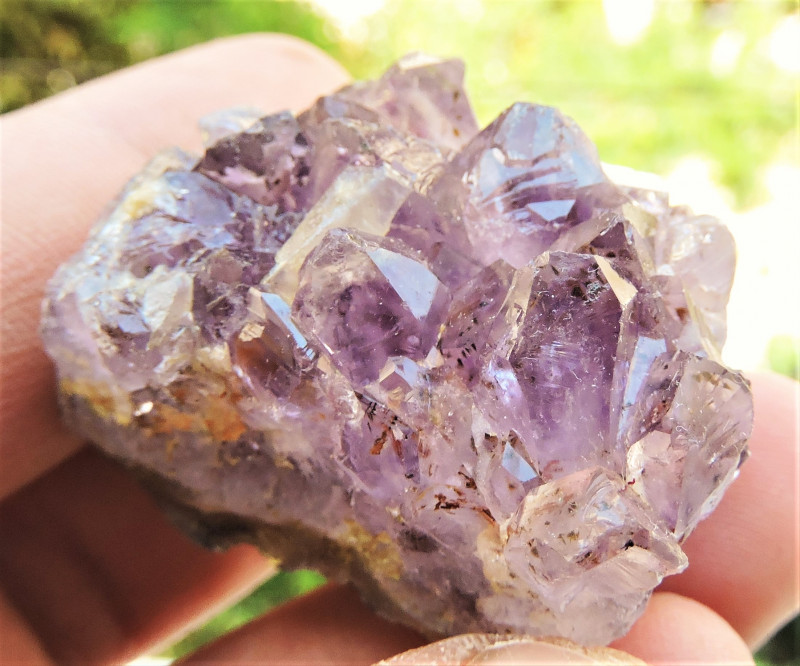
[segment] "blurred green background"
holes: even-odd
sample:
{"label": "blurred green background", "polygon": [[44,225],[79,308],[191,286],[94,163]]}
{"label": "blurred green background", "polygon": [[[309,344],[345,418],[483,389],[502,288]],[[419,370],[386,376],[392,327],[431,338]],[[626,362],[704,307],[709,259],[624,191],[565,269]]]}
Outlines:
{"label": "blurred green background", "polygon": [[[523,99],[557,106],[576,119],[597,144],[603,160],[661,174],[677,198],[727,220],[740,246],[739,272],[731,303],[728,362],[743,368],[769,367],[792,376],[798,376],[800,316],[797,306],[769,298],[786,290],[772,287],[800,282],[793,253],[800,239],[797,187],[800,182],[800,3],[796,1],[586,0],[323,0],[300,2],[266,0],[2,0],[0,7],[0,110],[8,112],[115,69],[219,36],[258,31],[290,33],[313,42],[344,64],[356,78],[375,77],[397,57],[413,49],[466,60],[467,84],[479,119],[483,125],[513,101]],[[288,598],[321,584],[322,578],[311,572],[282,573],[262,585],[253,594],[168,650],[163,656],[177,657]],[[757,655],[761,664],[800,663],[796,622],[787,627]]]}

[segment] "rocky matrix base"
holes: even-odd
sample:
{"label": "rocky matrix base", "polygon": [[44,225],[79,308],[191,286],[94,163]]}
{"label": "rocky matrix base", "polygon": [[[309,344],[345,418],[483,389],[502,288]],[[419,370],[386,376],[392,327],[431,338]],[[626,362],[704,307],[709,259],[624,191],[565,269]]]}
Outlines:
{"label": "rocky matrix base", "polygon": [[613,185],[601,169],[595,148],[572,120],[550,107],[516,103],[480,132],[462,88],[463,64],[414,56],[399,61],[378,81],[359,83],[323,98],[301,115],[220,114],[205,121],[208,149],[200,159],[175,151],[161,155],[131,181],[79,254],[58,270],[47,292],[41,333],[56,364],[65,419],[75,430],[146,477],[195,535],[214,545],[251,540],[289,567],[308,566],[354,581],[378,609],[431,635],[504,631],[567,637],[585,644],[603,644],[626,632],[659,582],[688,564],[680,543],[716,505],[746,454],[753,410],[747,380],[719,363],[735,251],[730,235],[716,220],[669,206],[665,194]]}

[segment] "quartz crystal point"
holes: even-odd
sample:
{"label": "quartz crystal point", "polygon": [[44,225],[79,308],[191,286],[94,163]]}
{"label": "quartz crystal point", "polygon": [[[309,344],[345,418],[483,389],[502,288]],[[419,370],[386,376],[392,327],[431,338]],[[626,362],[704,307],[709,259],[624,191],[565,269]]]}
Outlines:
{"label": "quartz crystal point", "polygon": [[749,385],[741,375],[721,365],[726,303],[734,266],[732,237],[715,219],[670,206],[665,194],[613,184],[604,173],[594,147],[574,122],[553,108],[516,103],[480,132],[462,88],[463,64],[415,56],[401,60],[377,81],[354,84],[322,99],[298,117],[286,112],[260,119],[249,110],[206,119],[207,150],[200,159],[175,151],[160,155],[129,183],[79,254],[61,267],[47,288],[41,334],[57,367],[62,409],[70,426],[144,477],[179,523],[212,547],[250,540],[291,567],[313,566],[332,576],[351,579],[380,611],[432,635],[483,632],[563,636],[587,644],[604,644],[628,630],[662,577],[679,572],[688,564],[680,544],[715,506],[745,457],[753,413]]}

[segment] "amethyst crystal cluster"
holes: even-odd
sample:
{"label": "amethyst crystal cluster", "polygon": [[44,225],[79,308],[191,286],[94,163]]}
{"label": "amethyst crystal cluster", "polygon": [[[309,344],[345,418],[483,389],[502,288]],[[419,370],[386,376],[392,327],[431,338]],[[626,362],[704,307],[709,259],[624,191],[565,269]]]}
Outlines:
{"label": "amethyst crystal cluster", "polygon": [[207,121],[208,149],[200,159],[175,151],[161,155],[130,182],[80,253],[59,270],[46,293],[42,330],[47,350],[57,364],[63,410],[72,427],[145,477],[189,530],[212,545],[249,539],[290,566],[313,566],[353,581],[381,611],[433,635],[477,631],[562,635],[587,644],[606,643],[628,629],[661,579],[687,566],[680,543],[715,506],[745,457],[753,410],[747,380],[719,363],[735,255],[731,237],[716,220],[670,206],[664,194],[610,183],[590,142],[574,122],[551,107],[516,103],[480,132],[463,90],[461,62],[405,57],[377,81],[359,83],[322,98],[300,116],[223,114]]}

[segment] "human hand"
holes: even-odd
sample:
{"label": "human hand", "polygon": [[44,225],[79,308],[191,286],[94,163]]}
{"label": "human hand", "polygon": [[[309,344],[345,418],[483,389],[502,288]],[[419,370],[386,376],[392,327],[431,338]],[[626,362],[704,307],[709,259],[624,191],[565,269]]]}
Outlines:
{"label": "human hand", "polygon": [[[81,246],[89,227],[130,176],[161,148],[175,144],[190,149],[200,148],[196,120],[207,112],[230,106],[255,106],[267,112],[305,107],[316,97],[347,82],[345,72],[321,53],[293,39],[273,36],[251,36],[215,42],[150,62],[88,84],[2,118],[2,330],[0,406],[0,663],[100,663],[125,661],[165,643],[188,626],[224,607],[270,573],[269,562],[250,547],[240,546],[222,554],[208,552],[191,543],[166,522],[150,498],[119,467],[65,431],[58,418],[52,370],[36,334],[44,285],[56,266]],[[701,524],[685,546],[691,563],[686,573],[666,580],[640,621],[616,646],[652,663],[733,663],[750,659],[745,643],[755,647],[798,609],[797,384],[770,375],[754,379],[757,421],[751,446],[754,454],[712,518]],[[284,606],[195,654],[189,661],[369,663],[423,643],[422,637],[373,615],[349,588],[331,585]]]}

